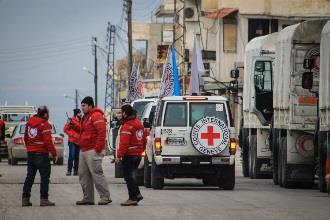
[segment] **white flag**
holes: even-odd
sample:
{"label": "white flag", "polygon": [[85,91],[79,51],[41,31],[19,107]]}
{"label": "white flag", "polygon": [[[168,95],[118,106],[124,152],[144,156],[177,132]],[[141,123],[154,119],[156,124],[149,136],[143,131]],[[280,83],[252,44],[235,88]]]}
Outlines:
{"label": "white flag", "polygon": [[200,94],[200,77],[204,74],[205,70],[204,65],[202,60],[202,56],[198,41],[197,40],[195,36],[194,43],[192,58],[191,71],[191,72],[189,88],[189,94],[192,95],[193,93]]}
{"label": "white flag", "polygon": [[169,48],[167,55],[166,62],[163,71],[163,75],[162,75],[160,91],[159,98],[162,98],[168,96],[172,96],[174,92],[174,82],[173,71],[172,58],[172,54],[170,49]]}
{"label": "white flag", "polygon": [[127,103],[129,103],[137,99],[139,99],[143,98],[143,88],[142,83],[139,79],[139,66],[134,63],[132,66],[131,77],[130,75],[129,82],[129,86],[127,95],[126,100]]}

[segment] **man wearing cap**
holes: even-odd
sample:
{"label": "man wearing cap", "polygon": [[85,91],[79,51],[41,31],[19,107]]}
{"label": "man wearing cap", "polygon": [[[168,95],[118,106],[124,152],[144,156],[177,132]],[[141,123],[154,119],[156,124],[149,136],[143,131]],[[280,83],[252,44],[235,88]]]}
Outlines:
{"label": "man wearing cap", "polygon": [[80,124],[79,130],[80,132],[78,144],[81,150],[79,161],[79,171],[78,171],[80,183],[83,191],[83,200],[75,202],[78,205],[94,205],[94,184],[99,194],[100,198],[99,205],[106,205],[112,202],[110,198],[110,193],[108,189],[108,184],[103,173],[102,165],[102,161],[105,154],[106,125],[103,111],[94,106],[94,102],[92,97],[86,96],[81,103],[81,108],[84,114]]}
{"label": "man wearing cap", "polygon": [[68,169],[66,175],[67,176],[71,176],[72,170],[73,168],[73,175],[76,176],[78,175],[79,156],[80,150],[78,145],[79,135],[79,130],[73,128],[81,126],[80,125],[81,115],[81,113],[80,109],[74,109],[73,111],[75,115],[71,118],[69,118],[63,129],[66,134],[67,134],[69,138],[68,143],[69,148]]}
{"label": "man wearing cap", "polygon": [[37,170],[40,174],[40,206],[53,206],[56,204],[48,200],[49,182],[51,171],[51,167],[49,154],[51,154],[53,158],[54,162],[57,162],[57,152],[52,141],[52,127],[48,121],[49,117],[49,111],[46,106],[42,106],[37,109],[37,114],[30,118],[27,123],[25,129],[24,139],[27,150],[27,175],[24,183],[22,199],[22,206],[32,206],[32,203],[30,202],[31,190],[35,177]]}

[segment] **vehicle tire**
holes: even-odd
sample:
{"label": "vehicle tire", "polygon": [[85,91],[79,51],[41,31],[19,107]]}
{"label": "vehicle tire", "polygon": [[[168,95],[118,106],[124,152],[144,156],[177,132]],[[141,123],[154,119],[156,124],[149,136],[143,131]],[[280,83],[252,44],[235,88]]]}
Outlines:
{"label": "vehicle tire", "polygon": [[164,186],[164,178],[161,172],[160,167],[156,165],[154,158],[153,158],[152,162],[151,171],[151,185],[153,189],[162,189]]}
{"label": "vehicle tire", "polygon": [[245,177],[249,177],[249,152],[248,129],[242,129],[242,134],[241,136],[243,140],[241,141],[242,145],[241,147],[242,151],[241,153],[242,161],[242,166],[243,176]]}
{"label": "vehicle tire", "polygon": [[63,165],[64,163],[64,158],[58,158],[57,163],[56,161],[56,165]]}
{"label": "vehicle tire", "polygon": [[257,156],[257,136],[252,134],[251,139],[249,151],[249,170],[250,178],[252,179],[256,179],[257,177],[257,168],[256,164]]}
{"label": "vehicle tire", "polygon": [[12,157],[11,160],[11,165],[17,165],[18,164],[18,160],[14,157]]}
{"label": "vehicle tire", "polygon": [[115,178],[123,178],[123,174],[122,163],[115,163]]}
{"label": "vehicle tire", "polygon": [[282,152],[281,139],[283,138],[279,137],[278,149],[278,153],[277,158],[278,156],[277,160],[278,158],[277,162],[278,160],[278,183],[280,187],[283,187],[282,176]]}
{"label": "vehicle tire", "polygon": [[325,170],[326,163],[327,157],[327,138],[328,132],[319,132],[318,139],[318,170],[319,188],[320,192],[327,192],[327,184],[325,178],[326,171]]}
{"label": "vehicle tire", "polygon": [[225,190],[233,190],[235,186],[235,164],[231,165],[222,167],[218,184],[219,184],[219,188],[221,188]]}
{"label": "vehicle tire", "polygon": [[287,160],[287,137],[282,137],[280,141],[281,155],[281,180],[282,184],[281,186],[285,188],[294,188],[296,184],[293,182],[288,181],[288,177]]}
{"label": "vehicle tire", "polygon": [[216,186],[218,185],[218,181],[215,177],[214,179],[214,176],[206,176],[202,178],[203,184],[206,186]]}
{"label": "vehicle tire", "polygon": [[135,183],[139,186],[143,186],[144,184],[144,176],[142,175],[138,175],[138,173],[136,169],[133,173],[133,177],[135,181]]}
{"label": "vehicle tire", "polygon": [[145,156],[144,161],[144,186],[147,188],[151,188],[151,169],[147,156]]}
{"label": "vehicle tire", "polygon": [[278,148],[279,150],[278,142],[279,134],[277,130],[275,129],[273,129],[272,132],[272,160],[273,182],[276,185],[280,184],[279,183],[278,163]]}

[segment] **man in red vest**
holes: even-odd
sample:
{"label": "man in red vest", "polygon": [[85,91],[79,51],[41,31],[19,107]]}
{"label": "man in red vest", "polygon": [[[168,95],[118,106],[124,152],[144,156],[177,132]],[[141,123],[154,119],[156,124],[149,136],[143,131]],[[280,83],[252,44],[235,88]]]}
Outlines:
{"label": "man in red vest", "polygon": [[48,200],[49,182],[51,171],[51,167],[49,154],[51,154],[53,158],[54,162],[57,162],[57,152],[54,145],[52,141],[52,127],[48,121],[49,117],[49,111],[46,106],[42,106],[37,109],[37,114],[30,118],[27,123],[25,129],[24,139],[27,150],[28,157],[27,158],[28,165],[27,166],[27,175],[24,183],[22,199],[22,206],[32,206],[32,203],[30,202],[31,190],[35,177],[37,171],[39,171],[41,179],[40,186],[40,206],[53,206],[56,204]]}
{"label": "man in red vest", "polygon": [[103,111],[94,106],[94,102],[92,97],[86,96],[81,103],[81,107],[84,114],[78,129],[80,134],[78,144],[81,150],[79,161],[79,178],[83,193],[83,199],[76,202],[76,205],[94,205],[94,184],[100,197],[99,205],[106,205],[112,202],[110,198],[110,194],[107,181],[103,173],[102,165],[102,161],[105,154],[106,125]]}
{"label": "man in red vest", "polygon": [[0,115],[0,143],[5,141],[5,124]]}
{"label": "man in red vest", "polygon": [[144,150],[146,142],[146,137],[144,132],[144,128],[141,122],[136,118],[135,111],[131,105],[125,105],[121,107],[123,120],[119,133],[119,147],[116,153],[116,163],[122,162],[124,178],[126,182],[128,190],[129,198],[126,202],[121,203],[122,206],[136,206],[143,198],[141,194],[138,186],[135,182],[133,176],[133,172],[138,166],[141,160],[141,156]]}
{"label": "man in red vest", "polygon": [[76,176],[78,175],[79,156],[80,150],[78,145],[79,137],[79,132],[73,128],[81,126],[80,125],[81,115],[81,113],[80,109],[74,109],[73,112],[74,112],[74,116],[73,117],[68,119],[68,121],[65,125],[63,131],[67,134],[69,139],[68,142],[69,150],[68,167],[67,171],[66,176],[71,176],[72,170],[73,168],[73,175]]}

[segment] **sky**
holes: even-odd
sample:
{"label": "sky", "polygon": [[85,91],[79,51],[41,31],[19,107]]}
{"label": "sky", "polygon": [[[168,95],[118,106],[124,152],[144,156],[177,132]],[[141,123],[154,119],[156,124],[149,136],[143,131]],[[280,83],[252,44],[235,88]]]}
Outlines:
{"label": "sky", "polygon": [[[94,73],[94,59],[92,55],[92,36],[96,36],[101,47],[106,48],[106,30],[108,21],[119,26],[126,21],[122,18],[123,0],[0,0],[0,105],[6,104],[11,105],[23,105],[27,103],[36,107],[45,104],[49,106],[51,113],[51,119],[61,130],[66,120],[66,111],[71,115],[74,107],[74,90],[77,89],[81,98],[87,95],[94,96],[94,84],[93,77],[81,68],[85,67]],[[162,0],[133,0],[133,20],[146,21],[150,20],[152,10],[162,3]],[[99,107],[104,107],[106,61],[103,55],[99,53],[98,60],[99,85],[98,96]],[[127,49],[117,43],[116,52],[116,59],[125,56]],[[123,36],[126,34],[121,31],[117,32]],[[65,94],[73,98],[64,98]]]}

